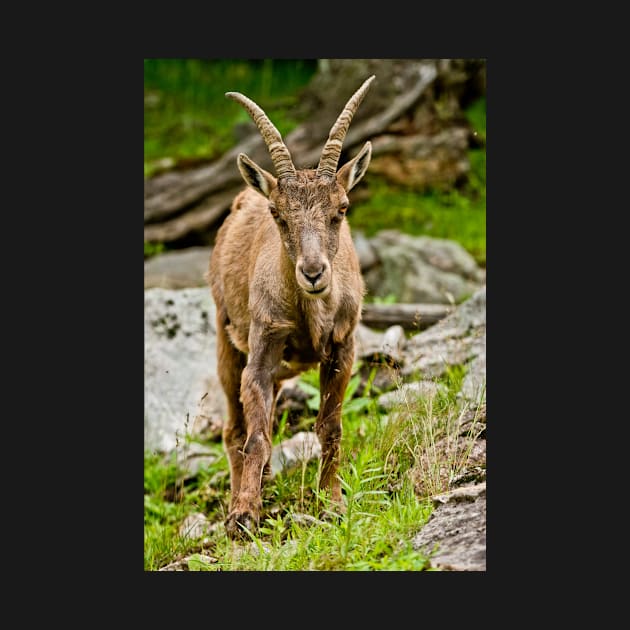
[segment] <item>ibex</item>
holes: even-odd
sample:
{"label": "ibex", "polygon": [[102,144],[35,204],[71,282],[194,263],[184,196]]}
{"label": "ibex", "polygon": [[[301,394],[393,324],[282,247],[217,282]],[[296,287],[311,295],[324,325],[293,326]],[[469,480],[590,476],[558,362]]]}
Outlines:
{"label": "ibex", "polygon": [[240,152],[236,164],[248,187],[235,197],[229,214],[217,234],[207,276],[216,305],[218,374],[228,402],[228,415],[222,432],[230,467],[231,500],[224,528],[231,539],[245,536],[245,529],[255,533],[260,522],[262,477],[269,474],[276,399],[283,381],[319,364],[321,404],[314,427],[322,447],[321,488],[329,488],[331,500],[341,513],[344,509],[340,482],[337,476],[342,431],[341,406],[354,362],[354,331],[360,317],[364,285],[346,217],[349,202],[347,194],[364,176],[371,158],[371,143],[367,141],[358,154],[337,171],[343,141],[354,115],[375,76],[371,77],[354,93],[332,127],[316,169],[297,170],[278,130],[256,103],[238,92],[226,92],[227,97],[241,104],[255,122],[270,153],[277,178]]}

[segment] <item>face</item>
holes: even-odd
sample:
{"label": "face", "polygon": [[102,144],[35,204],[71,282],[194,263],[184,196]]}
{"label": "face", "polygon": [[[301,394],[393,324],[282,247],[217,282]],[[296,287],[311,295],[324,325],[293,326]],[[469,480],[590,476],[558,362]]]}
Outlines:
{"label": "face", "polygon": [[269,197],[269,211],[277,226],[288,256],[295,265],[295,275],[297,284],[308,298],[325,298],[331,291],[332,266],[338,247],[340,226],[344,219],[348,204],[348,199],[345,191],[335,178],[314,178],[314,172],[299,171],[296,178],[280,181]]}

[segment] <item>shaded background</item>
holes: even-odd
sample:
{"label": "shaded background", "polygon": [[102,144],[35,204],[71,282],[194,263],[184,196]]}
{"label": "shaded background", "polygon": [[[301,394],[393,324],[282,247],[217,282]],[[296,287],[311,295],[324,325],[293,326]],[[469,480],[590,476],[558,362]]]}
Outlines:
{"label": "shaded background", "polygon": [[348,217],[353,233],[370,237],[385,229],[394,228],[405,233],[453,240],[463,246],[483,269],[486,259],[486,68],[484,59],[272,59],[256,60],[146,59],[144,63],[144,93],[145,259],[170,251],[211,246],[232,200],[244,184],[236,166],[236,156],[241,150],[273,173],[273,166],[260,134],[243,108],[223,96],[226,91],[240,91],[256,101],[279,129],[298,168],[315,167],[331,126],[350,96],[370,74],[377,76],[354,118],[344,144],[339,166],[354,155],[368,138],[373,142],[373,157],[366,176],[351,193]]}

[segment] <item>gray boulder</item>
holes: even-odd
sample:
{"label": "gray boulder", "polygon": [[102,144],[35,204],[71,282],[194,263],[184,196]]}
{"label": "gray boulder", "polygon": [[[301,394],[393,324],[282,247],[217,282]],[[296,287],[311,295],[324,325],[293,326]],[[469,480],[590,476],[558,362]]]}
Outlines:
{"label": "gray boulder", "polygon": [[485,339],[483,346],[479,348],[479,352],[473,359],[468,367],[459,396],[464,400],[472,403],[476,406],[486,403],[486,366]]}
{"label": "gray boulder", "polygon": [[475,366],[473,382],[466,386],[469,396],[475,397],[475,392],[485,384],[486,309],[486,290],[485,285],[446,317],[431,327],[407,340],[404,353],[406,358],[405,364],[401,371],[402,375],[408,377],[418,373],[424,378],[438,377],[445,373],[448,367],[454,365],[468,364],[478,357],[482,357]]}
{"label": "gray boulder", "polygon": [[413,236],[394,230],[383,230],[369,240],[371,251],[375,252],[379,263],[362,270],[369,294],[376,297],[384,297],[393,294],[399,302],[422,303],[458,303],[475,292],[485,282],[485,271],[477,265],[473,257],[458,243],[454,241],[423,236]]}
{"label": "gray boulder", "polygon": [[159,287],[169,289],[177,289],[193,287],[202,287],[207,285],[204,275],[208,268],[212,247],[192,247],[181,250],[169,251],[152,257],[144,262],[144,289]]}
{"label": "gray boulder", "polygon": [[363,273],[378,264],[378,256],[372,244],[362,231],[358,230],[352,232],[352,237],[354,245],[359,261],[360,267]]}
{"label": "gray boulder", "polygon": [[271,462],[271,474],[272,478],[281,472],[286,472],[291,470],[299,465],[321,457],[321,446],[316,433],[309,431],[301,431],[277,445],[272,449]]}
{"label": "gray boulder", "polygon": [[435,497],[434,502],[435,509],[428,522],[413,539],[412,545],[414,549],[430,556],[431,566],[444,570],[459,571],[486,571],[486,483],[477,484],[477,485],[459,488]]}
{"label": "gray boulder", "polygon": [[225,398],[216,374],[215,307],[208,288],[173,290],[154,288],[145,291],[144,321],[145,349],[144,370],[144,441],[146,450],[164,452],[173,450],[186,433],[193,435],[201,435],[215,424],[221,424],[226,411]]}
{"label": "gray boulder", "polygon": [[383,394],[378,397],[378,404],[381,409],[387,412],[407,405],[416,403],[419,398],[434,398],[439,391],[446,391],[446,386],[432,381],[422,380],[402,384],[398,388]]}

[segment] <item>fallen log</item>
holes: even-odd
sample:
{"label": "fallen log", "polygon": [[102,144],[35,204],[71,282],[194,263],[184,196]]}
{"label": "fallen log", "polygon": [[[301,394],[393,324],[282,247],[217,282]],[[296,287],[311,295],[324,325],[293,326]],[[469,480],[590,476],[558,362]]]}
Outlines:
{"label": "fallen log", "polygon": [[173,242],[192,232],[201,232],[206,230],[214,224],[219,222],[229,210],[232,200],[244,186],[239,185],[210,196],[192,210],[163,222],[146,224],[144,228],[144,242]]}
{"label": "fallen log", "polygon": [[447,316],[454,308],[449,304],[430,304],[408,303],[384,304],[364,303],[361,321],[365,326],[378,329],[385,329],[398,324],[406,330],[412,330],[416,331],[425,329]]}
{"label": "fallen log", "polygon": [[236,165],[236,158],[240,152],[253,156],[259,155],[256,149],[260,150],[264,148],[264,141],[258,136],[252,135],[234,147],[212,164],[180,172],[168,172],[154,177],[145,184],[144,220],[146,223],[165,219],[178,213],[186,207],[223,188],[242,180]]}
{"label": "fallen log", "polygon": [[387,154],[401,154],[405,156],[421,157],[426,158],[431,156],[441,149],[459,157],[467,148],[468,144],[469,130],[465,127],[453,127],[432,135],[422,134],[416,134],[404,136],[398,136],[391,134],[383,134],[374,139],[372,150],[372,158]]}

